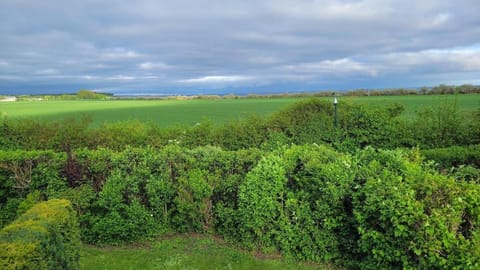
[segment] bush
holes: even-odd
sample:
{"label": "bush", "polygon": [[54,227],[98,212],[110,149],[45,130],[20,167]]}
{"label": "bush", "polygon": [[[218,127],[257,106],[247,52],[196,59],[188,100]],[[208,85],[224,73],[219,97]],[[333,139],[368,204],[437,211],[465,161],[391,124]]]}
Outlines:
{"label": "bush", "polygon": [[480,221],[479,210],[480,196],[478,184],[458,183],[452,178],[441,175],[422,165],[419,152],[408,153],[397,151],[376,151],[368,149],[359,154],[359,168],[356,181],[362,186],[354,195],[354,215],[357,222],[359,235],[358,246],[361,255],[360,266],[364,269],[392,268],[425,269],[477,269],[480,265],[478,227]]}
{"label": "bush", "polygon": [[283,151],[284,162],[288,178],[286,208],[286,213],[289,219],[289,228],[286,232],[282,250],[288,254],[292,254],[297,258],[319,261],[332,261],[337,262],[342,259],[346,261],[352,261],[357,237],[354,220],[352,215],[353,207],[351,200],[354,184],[356,166],[355,162],[350,155],[341,154],[326,146],[307,145],[305,146],[294,146]]}
{"label": "bush", "polygon": [[184,176],[178,177],[178,182],[176,196],[174,200],[176,210],[173,214],[172,222],[177,231],[185,232],[190,231],[194,231],[198,232],[207,231],[212,226],[212,202],[211,198],[215,182],[217,182],[214,176],[205,171],[197,169],[193,169]]}
{"label": "bush", "polygon": [[410,128],[414,131],[414,134],[417,145],[423,148],[430,148],[447,147],[457,145],[467,145],[478,142],[479,134],[471,131],[478,131],[480,120],[479,116],[471,115],[464,115],[460,113],[456,101],[452,102],[441,98],[437,102],[435,106],[424,107],[418,111]]}
{"label": "bush", "polygon": [[[478,267],[479,249],[480,196],[478,172],[472,165],[443,171],[452,173],[455,178],[435,172],[431,161],[424,162],[419,150],[378,150],[368,147],[353,154],[341,153],[326,145],[310,144],[300,146],[282,145],[283,133],[270,130],[272,136],[278,139],[274,144],[262,144],[263,150],[253,148],[235,151],[227,151],[215,146],[206,146],[190,149],[174,143],[158,149],[151,147],[137,148],[127,147],[121,151],[102,148],[96,150],[80,149],[67,154],[43,151],[16,151],[0,152],[0,176],[1,220],[4,225],[39,199],[68,198],[79,216],[83,241],[98,244],[118,244],[135,241],[169,231],[190,232],[214,232],[242,246],[269,251],[277,250],[286,256],[305,260],[334,262],[348,268],[461,268],[465,269]],[[468,155],[476,156],[478,145],[457,150],[449,148],[437,153],[467,153],[458,156],[464,160],[474,160]],[[20,176],[28,176],[28,184],[19,187],[15,172]]]}
{"label": "bush", "polygon": [[261,159],[257,166],[247,175],[245,181],[240,185],[239,194],[239,216],[241,224],[239,229],[243,238],[244,243],[251,245],[255,244],[265,248],[275,248],[276,241],[281,235],[277,229],[279,224],[286,221],[282,215],[282,203],[285,199],[284,197],[285,193],[284,188],[287,181],[281,159],[275,156],[269,156]]}
{"label": "bush", "polygon": [[11,224],[7,226],[0,231],[0,266],[4,269],[79,269],[78,261],[79,257],[78,251],[80,247],[79,231],[75,213],[72,208],[70,202],[63,200],[50,200],[50,201],[39,203],[35,205]]}
{"label": "bush", "polygon": [[[65,161],[63,154],[50,151],[32,151],[17,150],[13,151],[0,151],[0,228],[13,220],[17,215],[17,209],[22,202],[22,211],[26,210],[41,197],[43,198],[67,187],[61,176],[61,171]],[[30,198],[25,200],[28,194],[30,194]],[[38,193],[34,196],[33,197],[33,193]]]}
{"label": "bush", "polygon": [[262,158],[256,167],[250,171],[245,180],[240,186],[238,197],[238,209],[233,209],[224,207],[220,208],[222,215],[229,215],[234,218],[228,220],[238,231],[226,236],[246,246],[259,248],[265,250],[278,250],[286,255],[301,259],[317,261],[325,260],[332,261],[337,261],[342,258],[351,259],[356,240],[352,206],[350,197],[354,176],[354,165],[352,159],[347,155],[340,154],[325,146],[307,145],[301,146],[284,147]]}
{"label": "bush", "polygon": [[297,144],[327,142],[333,142],[335,139],[335,134],[333,122],[333,105],[329,102],[318,99],[310,99],[296,103],[273,115],[267,120],[267,125],[270,131],[280,132],[284,134]]}
{"label": "bush", "polygon": [[153,214],[144,206],[144,202],[146,195],[143,190],[145,183],[149,178],[148,171],[148,167],[143,166],[137,168],[133,167],[131,172],[124,171],[119,168],[115,169],[106,181],[98,197],[98,201],[94,202],[94,210],[93,215],[90,220],[91,224],[91,230],[85,230],[85,239],[89,242],[104,244],[102,243],[117,244],[123,242],[131,242],[135,240],[144,239],[154,234],[158,227],[154,221]]}
{"label": "bush", "polygon": [[472,145],[470,146],[455,146],[443,148],[430,149],[426,150],[422,150],[422,154],[424,155],[427,160],[432,160],[439,164],[440,169],[449,169],[453,167],[458,167],[462,165],[471,165],[480,168],[480,145]]}

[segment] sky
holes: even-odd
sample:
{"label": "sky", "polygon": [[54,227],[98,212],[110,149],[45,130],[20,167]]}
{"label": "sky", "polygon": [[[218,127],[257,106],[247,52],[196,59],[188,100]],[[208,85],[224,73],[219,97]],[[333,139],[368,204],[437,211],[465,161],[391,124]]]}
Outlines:
{"label": "sky", "polygon": [[43,0],[0,0],[0,94],[47,93],[74,92],[85,89],[121,94],[131,93],[186,94],[245,93],[289,92],[370,88],[380,89],[386,88],[432,86],[440,84],[480,84],[480,21],[478,0],[287,0],[207,0],[176,1],[156,0],[121,1],[117,0]]}

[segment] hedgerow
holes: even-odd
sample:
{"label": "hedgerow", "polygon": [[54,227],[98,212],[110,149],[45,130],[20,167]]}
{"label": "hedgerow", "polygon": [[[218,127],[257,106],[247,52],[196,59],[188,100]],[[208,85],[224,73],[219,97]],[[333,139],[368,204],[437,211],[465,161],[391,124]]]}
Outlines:
{"label": "hedgerow", "polygon": [[[331,105],[319,100],[307,100],[264,119],[256,117],[230,122],[222,126],[206,122],[187,129],[180,127],[165,130],[138,122],[112,124],[101,131],[92,129],[79,131],[84,123],[73,122],[39,128],[40,134],[35,134],[30,128],[3,123],[2,149],[8,149],[0,152],[0,226],[5,226],[38,201],[57,198],[70,200],[78,216],[82,240],[87,243],[102,245],[138,241],[171,231],[215,233],[241,246],[266,252],[277,251],[296,259],[333,262],[352,269],[395,268],[474,269],[479,267],[480,248],[480,200],[478,160],[478,145],[423,150],[439,144],[423,140],[429,136],[440,138],[447,145],[473,143],[479,135],[465,130],[476,125],[463,123],[456,126],[461,136],[431,125],[420,133],[422,120],[408,121],[397,118],[403,107],[396,105],[372,108],[343,103],[336,128],[333,123]],[[54,128],[67,127],[64,134],[55,134]],[[442,112],[427,110],[422,115],[433,114]],[[34,144],[24,146],[21,137]],[[40,135],[43,145],[35,140]],[[393,149],[416,146],[406,150]],[[463,121],[457,114],[456,120]]]}
{"label": "hedgerow", "polygon": [[0,150],[51,150],[69,152],[73,149],[87,148],[91,149],[106,148],[120,151],[128,147],[143,147],[147,145],[160,148],[172,143],[189,148],[211,145],[220,147],[227,150],[235,150],[253,148],[271,148],[276,142],[301,144],[312,143],[328,143],[343,152],[353,152],[366,146],[385,149],[394,149],[398,147],[418,147],[425,149],[454,146],[462,146],[480,143],[480,115],[478,111],[466,114],[459,111],[456,103],[446,102],[440,103],[435,106],[425,107],[409,118],[400,117],[405,107],[399,104],[387,104],[383,106],[371,106],[355,104],[342,100],[338,105],[338,125],[334,126],[334,113],[332,103],[323,100],[313,98],[301,101],[267,117],[250,116],[244,119],[229,121],[223,124],[215,124],[207,119],[192,126],[177,126],[169,128],[162,128],[156,124],[137,121],[106,123],[97,128],[89,127],[92,117],[85,116],[80,119],[70,119],[54,122],[26,119],[12,120],[5,118],[0,118]]}
{"label": "hedgerow", "polygon": [[443,169],[449,169],[453,167],[458,167],[462,165],[471,165],[480,168],[480,145],[471,145],[467,146],[454,146],[441,148],[422,150],[422,154],[426,157],[426,159],[432,160],[438,163],[439,167]]}

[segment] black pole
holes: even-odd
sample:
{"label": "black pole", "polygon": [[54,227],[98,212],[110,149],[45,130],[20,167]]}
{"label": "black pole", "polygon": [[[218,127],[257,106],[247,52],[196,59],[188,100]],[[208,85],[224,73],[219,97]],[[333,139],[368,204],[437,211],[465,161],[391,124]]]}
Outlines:
{"label": "black pole", "polygon": [[333,104],[334,106],[334,127],[337,128],[338,124],[337,108],[338,102],[336,97],[335,95]]}

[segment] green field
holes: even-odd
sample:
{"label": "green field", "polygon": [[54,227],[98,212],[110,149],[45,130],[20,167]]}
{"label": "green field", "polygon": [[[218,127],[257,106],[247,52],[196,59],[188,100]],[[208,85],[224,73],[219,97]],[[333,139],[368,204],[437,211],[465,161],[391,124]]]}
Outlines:
{"label": "green field", "polygon": [[259,255],[255,256],[248,252],[239,250],[228,246],[208,236],[189,236],[177,236],[141,245],[126,247],[102,248],[85,246],[81,251],[80,265],[82,269],[97,270],[107,270],[140,269],[144,270],[157,269],[203,269],[207,270],[212,269],[257,269],[261,270],[278,269],[295,269],[299,270],[318,269],[334,269],[323,265],[308,265],[282,259],[277,255]]}
{"label": "green field", "polygon": [[[170,126],[178,124],[192,125],[207,118],[216,123],[221,123],[233,119],[241,118],[252,115],[266,116],[304,98],[259,98],[257,99],[230,99],[208,100],[105,100],[43,101],[30,101],[4,102],[0,104],[0,114],[11,119],[22,118],[32,118],[54,120],[65,118],[78,117],[83,114],[93,116],[93,125],[97,126],[104,122],[131,120],[150,121],[163,126]],[[480,108],[480,94],[445,96],[386,96],[364,97],[341,97],[340,100],[349,100],[355,103],[378,105],[397,102],[405,106],[404,116],[412,116],[421,107],[449,102],[456,102],[460,110],[467,111],[472,111]]]}
{"label": "green field", "polygon": [[468,94],[466,95],[445,95],[403,96],[382,96],[360,97],[347,97],[347,99],[357,103],[364,104],[379,105],[391,103],[399,103],[405,106],[404,116],[413,116],[417,111],[423,107],[435,105],[450,104],[455,103],[460,111],[469,112],[476,110],[480,108],[480,94]]}
{"label": "green field", "polygon": [[217,123],[245,117],[253,114],[260,115],[267,115],[301,99],[298,98],[286,98],[284,99],[234,99],[212,100],[108,100],[104,101],[90,100],[56,101],[23,101],[0,104],[0,114],[12,119],[25,117],[51,120],[72,117],[78,117],[83,114],[91,115],[94,121],[93,125],[96,126],[104,122],[130,120],[151,121],[164,126],[171,126],[177,124],[192,125],[207,118]]}

